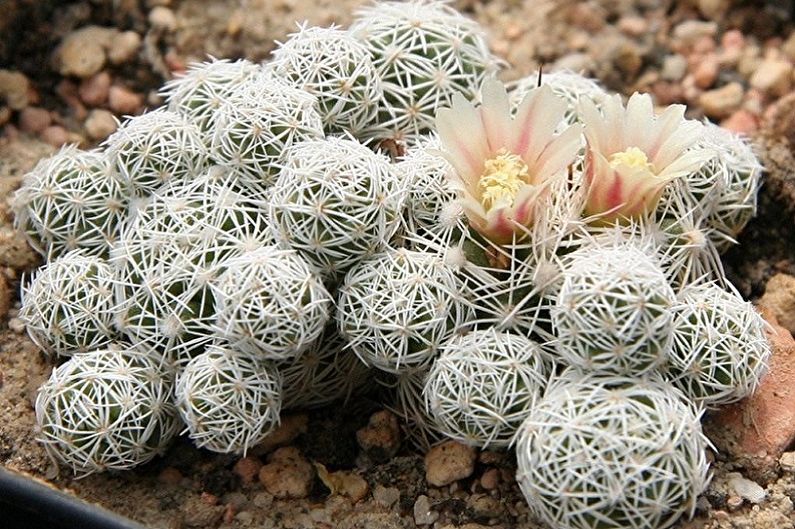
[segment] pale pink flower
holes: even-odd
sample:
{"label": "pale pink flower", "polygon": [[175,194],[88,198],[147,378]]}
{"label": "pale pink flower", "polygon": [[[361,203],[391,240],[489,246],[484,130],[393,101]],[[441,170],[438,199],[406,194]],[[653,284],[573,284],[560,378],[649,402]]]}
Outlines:
{"label": "pale pink flower", "polygon": [[498,243],[510,242],[516,234],[520,239],[534,220],[536,205],[545,192],[551,179],[563,173],[581,147],[581,127],[575,124],[556,136],[555,132],[568,106],[546,86],[530,90],[512,118],[508,96],[504,85],[495,79],[484,82],[482,90],[482,103],[478,108],[459,94],[453,97],[452,108],[442,108],[437,112],[436,123],[445,157],[454,168],[450,177],[472,227],[484,236]]}
{"label": "pale pink flower", "polygon": [[580,100],[580,110],[586,141],[584,176],[588,192],[585,209],[586,215],[600,215],[600,220],[607,222],[618,219],[637,218],[655,207],[666,185],[670,182],[697,170],[704,161],[703,152],[690,149],[698,140],[703,128],[700,123],[684,119],[685,105],[672,105],[656,116],[650,95],[635,93],[630,98],[625,108],[619,95],[603,100],[600,112],[594,103],[586,98]]}

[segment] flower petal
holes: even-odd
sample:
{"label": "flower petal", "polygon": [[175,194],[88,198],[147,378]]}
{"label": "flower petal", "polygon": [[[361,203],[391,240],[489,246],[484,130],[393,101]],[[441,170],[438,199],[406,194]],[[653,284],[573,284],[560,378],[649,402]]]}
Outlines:
{"label": "flower petal", "polygon": [[517,110],[514,120],[511,140],[509,144],[509,150],[526,160],[533,158],[532,153],[540,152],[551,139],[558,125],[563,118],[567,106],[566,102],[554,94],[550,87],[543,85],[541,87],[530,90]]}
{"label": "flower petal", "polygon": [[507,146],[510,138],[511,122],[509,98],[504,84],[494,79],[490,79],[483,82],[482,92],[482,105],[479,110],[489,148],[492,155],[502,148]]}
{"label": "flower petal", "polygon": [[583,145],[582,136],[582,125],[572,125],[551,141],[540,154],[534,164],[530,165],[530,172],[533,177],[533,183],[540,183],[563,169],[572,163]]}
{"label": "flower petal", "polygon": [[442,147],[446,154],[445,158],[453,165],[459,178],[469,186],[475,186],[483,168],[483,162],[489,155],[485,131],[478,111],[459,94],[454,94],[452,108],[442,108],[437,111],[436,118],[436,124]]}

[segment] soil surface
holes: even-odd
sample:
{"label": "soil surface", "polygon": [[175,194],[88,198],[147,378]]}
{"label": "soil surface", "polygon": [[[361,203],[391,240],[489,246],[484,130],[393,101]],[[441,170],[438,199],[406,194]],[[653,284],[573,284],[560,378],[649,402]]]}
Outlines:
{"label": "soil surface", "polygon": [[[480,452],[471,475],[440,488],[426,482],[423,454],[405,443],[396,455],[378,463],[362,452],[355,434],[381,406],[366,398],[352,406],[338,406],[291,416],[282,443],[267,441],[245,459],[198,450],[181,437],[164,456],[136,470],[74,479],[65,471],[59,472],[36,441],[32,403],[38,386],[48,377],[53,365],[26,336],[18,318],[20,280],[41,261],[13,229],[6,201],[24,173],[62,141],[77,141],[88,147],[104,138],[89,116],[123,115],[126,111],[112,100],[87,99],[76,92],[86,81],[61,72],[53,54],[64,37],[89,24],[112,28],[117,36],[129,31],[141,38],[137,53],[125,61],[104,65],[114,84],[133,96],[132,113],[160,103],[157,89],[190,61],[212,56],[261,60],[304,18],[315,24],[347,24],[361,0],[153,0],[57,1],[6,0],[0,27],[0,67],[22,73],[29,84],[22,107],[0,97],[0,230],[0,307],[10,307],[0,321],[0,464],[9,469],[48,480],[52,485],[154,528],[296,528],[389,529],[421,527],[478,529],[482,527],[543,529],[531,516],[514,480],[515,464],[511,453]],[[507,81],[524,76],[542,64],[569,67],[599,78],[606,87],[626,94],[638,89],[652,92],[659,103],[687,102],[692,118],[708,117],[752,136],[769,171],[759,199],[759,213],[725,257],[727,275],[746,297],[762,296],[767,279],[777,272],[795,273],[795,189],[792,153],[795,140],[792,69],[795,53],[792,6],[787,2],[614,0],[568,1],[461,0],[453,3],[486,26],[494,51],[512,65],[502,75]],[[744,470],[737,463],[713,453],[714,481],[698,502],[694,520],[677,523],[676,528],[795,529],[795,475],[789,466],[762,485],[766,496],[755,503],[737,496],[728,483]],[[280,443],[297,448],[308,461],[363,478],[364,489],[334,491],[316,476],[306,498],[281,500],[266,491],[255,473]],[[773,59],[790,65],[788,81],[768,86],[757,72]],[[739,102],[717,109],[709,93],[734,83],[741,89]],[[45,110],[44,128],[24,112],[25,106]]]}

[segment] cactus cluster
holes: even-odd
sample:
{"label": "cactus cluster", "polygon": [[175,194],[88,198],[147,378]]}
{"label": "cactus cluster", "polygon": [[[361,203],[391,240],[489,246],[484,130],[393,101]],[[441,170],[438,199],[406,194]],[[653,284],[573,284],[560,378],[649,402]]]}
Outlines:
{"label": "cactus cluster", "polygon": [[[718,257],[754,212],[760,167],[746,141],[710,125],[685,119],[681,104],[656,112],[648,95],[635,94],[625,102],[574,72],[533,73],[510,90],[492,78],[500,64],[487,48],[482,29],[441,0],[378,3],[358,13],[351,29],[300,26],[263,65],[214,59],[194,66],[164,88],[168,107],[128,119],[100,151],[65,148],[27,174],[15,202],[18,226],[50,261],[23,289],[22,319],[41,348],[69,358],[39,391],[41,436],[52,455],[80,473],[132,466],[162,448],[181,417],[184,432],[201,447],[220,452],[246,452],[277,426],[281,409],[321,406],[379,383],[413,443],[423,446],[449,436],[476,447],[517,448],[520,485],[537,517],[561,528],[663,527],[691,509],[707,478],[699,410],[733,401],[753,391],[764,372],[769,352],[763,319],[727,285]],[[79,406],[97,412],[81,420]]]}

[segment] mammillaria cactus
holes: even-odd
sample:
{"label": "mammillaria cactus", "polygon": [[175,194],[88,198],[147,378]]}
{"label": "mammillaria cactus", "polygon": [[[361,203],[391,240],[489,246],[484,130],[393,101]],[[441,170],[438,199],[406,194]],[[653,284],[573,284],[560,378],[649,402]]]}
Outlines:
{"label": "mammillaria cactus", "polygon": [[565,100],[568,105],[563,117],[562,126],[574,124],[581,121],[578,106],[580,98],[588,98],[599,107],[602,101],[610,95],[594,80],[574,72],[566,70],[550,71],[534,72],[516,82],[510,93],[512,111],[516,111],[522,101],[529,91],[541,85],[549,86],[555,94]]}
{"label": "mammillaria cactus", "polygon": [[192,121],[203,134],[208,145],[216,126],[217,111],[223,103],[239,85],[261,73],[260,67],[245,59],[234,61],[223,59],[219,60],[211,58],[208,62],[190,64],[187,71],[166,84],[161,92],[166,98],[168,109],[180,113]]}
{"label": "mammillaria cactus", "polygon": [[738,400],[753,392],[767,368],[770,347],[764,335],[766,323],[749,302],[744,301],[735,291],[728,291],[713,283],[690,286],[681,293],[673,307],[673,345],[670,357],[670,369],[673,382],[688,397],[707,406],[717,406]]}
{"label": "mammillaria cactus", "polygon": [[400,249],[377,255],[348,272],[339,294],[337,318],[340,331],[356,354],[365,364],[393,373],[421,369],[430,365],[443,343],[457,332],[461,331],[472,316],[472,310],[462,293],[462,284],[451,269],[437,255]]}
{"label": "mammillaria cactus", "polygon": [[724,251],[736,243],[736,238],[756,212],[758,190],[762,171],[762,167],[748,141],[742,137],[714,124],[705,124],[705,134],[698,146],[712,151],[713,155],[699,170],[698,175],[710,176],[715,182],[710,207],[706,212],[706,222],[713,230],[709,232],[711,239],[720,251]]}
{"label": "mammillaria cactus", "polygon": [[82,248],[95,255],[106,255],[118,236],[120,227],[127,213],[126,209],[129,198],[128,190],[124,181],[112,166],[107,155],[99,150],[83,151],[72,145],[66,145],[50,157],[40,160],[33,170],[26,174],[20,188],[14,197],[15,225],[26,234],[31,245],[38,251],[51,259],[70,250]]}
{"label": "mammillaria cactus", "polygon": [[212,340],[215,317],[214,298],[209,284],[220,274],[219,261],[204,261],[205,254],[201,248],[184,248],[172,241],[161,242],[151,251],[138,251],[121,245],[111,261],[117,270],[117,277],[114,287],[114,296],[118,303],[115,326],[135,343],[148,350],[152,356],[159,355],[158,361],[163,369],[169,369],[185,364],[190,358],[201,352]]}
{"label": "mammillaria cactus", "polygon": [[234,168],[242,178],[269,186],[278,174],[284,151],[297,142],[324,137],[321,116],[315,108],[316,99],[308,93],[269,73],[262,73],[235,87],[221,103],[214,116],[215,122],[211,143],[211,158],[218,163]]}
{"label": "mammillaria cactus", "polygon": [[382,83],[384,96],[379,108],[378,118],[364,133],[365,138],[377,141],[387,139],[400,141],[411,140],[432,128],[434,115],[438,107],[450,104],[454,93],[461,93],[467,98],[474,98],[484,79],[494,76],[500,63],[489,51],[483,31],[475,22],[454,10],[445,2],[437,0],[413,0],[408,2],[378,2],[359,11],[350,30],[354,36],[361,40],[373,57],[373,62]]}
{"label": "mammillaria cactus", "polygon": [[118,128],[106,141],[107,152],[120,174],[129,184],[133,193],[140,196],[148,195],[170,180],[191,177],[198,173],[207,162],[208,153],[198,128],[184,116],[168,110],[159,109],[139,116],[131,117]]}
{"label": "mammillaria cactus", "polygon": [[35,406],[40,439],[51,457],[82,475],[109,470],[127,469],[146,462],[164,451],[177,429],[176,411],[170,401],[170,388],[160,371],[147,357],[145,353],[130,349],[113,348],[75,355],[53,371],[48,381],[38,391]]}
{"label": "mammillaria cactus", "polygon": [[114,276],[112,269],[102,258],[89,255],[83,250],[74,250],[43,266],[28,285],[21,290],[22,305],[19,316],[24,323],[31,339],[45,351],[56,354],[66,356],[104,347],[110,344],[115,335],[114,323],[115,309],[112,291]]}
{"label": "mammillaria cactus", "polygon": [[377,105],[382,97],[381,80],[364,45],[351,36],[349,32],[333,26],[328,28],[309,27],[304,24],[299,26],[299,31],[290,35],[287,41],[280,44],[273,54],[273,60],[267,64],[275,73],[288,79],[298,87],[315,96],[325,129],[328,133],[350,133],[356,136],[367,126],[371,126],[377,117]]}
{"label": "mammillaria cactus", "polygon": [[131,338],[166,356],[164,360],[181,364],[202,350],[214,338],[215,298],[210,286],[221,274],[225,260],[232,256],[262,247],[272,242],[265,212],[267,194],[263,187],[255,183],[242,184],[233,171],[215,166],[191,179],[170,182],[138,209],[129,221],[112,256],[117,278],[114,293],[118,308],[117,327]]}
{"label": "mammillaria cactus", "polygon": [[269,210],[275,238],[298,251],[327,277],[342,273],[356,263],[382,250],[397,229],[405,193],[403,185],[393,173],[394,169],[386,157],[375,153],[353,139],[331,137],[323,140],[307,141],[296,145],[288,151],[282,172],[273,187]]}
{"label": "mammillaria cactus", "polygon": [[280,424],[279,414],[281,407],[281,377],[273,366],[253,356],[217,346],[209,346],[205,352],[192,359],[178,375],[175,392],[179,413],[185,424],[190,438],[200,447],[223,453],[233,452],[245,454],[248,449],[256,444]]}
{"label": "mammillaria cactus", "polygon": [[474,331],[464,336],[453,338],[443,346],[426,379],[423,396],[427,411],[433,417],[436,427],[447,436],[470,445],[486,448],[508,447],[519,426],[530,412],[534,401],[542,394],[552,370],[552,365],[536,343],[520,335],[496,331],[492,328],[484,331]]}
{"label": "mammillaria cactus", "polygon": [[293,360],[320,337],[328,320],[332,301],[329,293],[304,259],[294,251],[268,246],[226,260],[226,270],[215,285],[216,331],[232,348],[269,360]]}
{"label": "mammillaria cactus", "polygon": [[669,526],[685,513],[693,514],[697,497],[706,487],[708,476],[705,448],[709,445],[701,430],[698,413],[683,400],[683,396],[660,380],[584,375],[569,372],[551,384],[543,398],[538,400],[517,434],[517,479],[533,513],[552,527],[563,529],[659,529]]}
{"label": "mammillaria cactus", "polygon": [[589,371],[606,371],[622,375],[640,374],[664,366],[670,349],[671,321],[671,308],[675,301],[675,295],[655,257],[653,248],[629,241],[616,243],[596,239],[592,243],[567,256],[568,265],[563,272],[563,281],[551,313],[552,324],[558,337],[557,352],[565,363]]}
{"label": "mammillaria cactus", "polygon": [[349,399],[356,392],[368,386],[371,370],[351,351],[347,347],[347,341],[339,335],[335,321],[327,324],[324,334],[295,359],[277,362],[276,367],[283,377],[283,409],[312,408],[323,406],[335,401]]}

